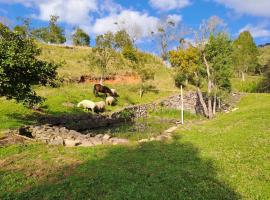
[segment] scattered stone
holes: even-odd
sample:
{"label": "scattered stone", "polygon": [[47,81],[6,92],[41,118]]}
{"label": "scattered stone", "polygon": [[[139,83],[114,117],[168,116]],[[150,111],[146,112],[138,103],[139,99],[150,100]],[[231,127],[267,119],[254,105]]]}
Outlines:
{"label": "scattered stone", "polygon": [[175,130],[179,127],[176,126],[172,127],[166,130],[165,133],[171,133],[175,131]]}
{"label": "scattered stone", "polygon": [[72,147],[77,146],[83,143],[80,142],[82,141],[76,140],[65,139],[64,141],[64,145],[68,147]]}
{"label": "scattered stone", "polygon": [[116,138],[112,138],[108,141],[112,142],[113,145],[122,144],[128,144],[129,142],[129,140],[128,139]]}
{"label": "scattered stone", "polygon": [[149,139],[142,139],[138,141],[140,143],[149,142]]}
{"label": "scattered stone", "polygon": [[94,137],[96,138],[100,138],[99,139],[103,138],[103,134],[98,134]]}
{"label": "scattered stone", "polygon": [[95,145],[90,141],[82,141],[82,143],[77,146],[84,147],[90,147]]}
{"label": "scattered stone", "polygon": [[54,138],[49,141],[48,144],[53,145],[63,145],[64,143],[64,141],[62,137],[58,136]]}
{"label": "scattered stone", "polygon": [[103,136],[103,140],[108,140],[112,137],[110,135],[106,134]]}

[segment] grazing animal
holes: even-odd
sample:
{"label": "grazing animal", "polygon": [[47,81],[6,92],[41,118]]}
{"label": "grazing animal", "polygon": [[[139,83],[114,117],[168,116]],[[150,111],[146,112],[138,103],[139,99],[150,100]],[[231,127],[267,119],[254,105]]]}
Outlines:
{"label": "grazing animal", "polygon": [[91,110],[93,112],[94,112],[96,105],[95,103],[89,100],[84,100],[80,102],[77,104],[77,107],[83,107],[84,109]]}
{"label": "grazing animal", "polygon": [[112,105],[116,100],[114,97],[110,96],[106,98],[106,104],[108,105]]}
{"label": "grazing animal", "polygon": [[117,89],[111,89],[111,93],[112,92],[114,97],[119,97],[119,95],[116,90]]}
{"label": "grazing animal", "polygon": [[105,105],[106,105],[104,101],[99,101],[101,102],[96,102],[95,105],[96,105],[95,110],[95,112],[101,112],[105,110]]}
{"label": "grazing animal", "polygon": [[93,90],[94,95],[97,96],[98,96],[100,91],[100,93],[104,93],[106,96],[106,98],[108,93],[110,96],[114,96],[114,95],[110,89],[111,88],[109,88],[106,86],[104,86],[100,84],[95,84]]}

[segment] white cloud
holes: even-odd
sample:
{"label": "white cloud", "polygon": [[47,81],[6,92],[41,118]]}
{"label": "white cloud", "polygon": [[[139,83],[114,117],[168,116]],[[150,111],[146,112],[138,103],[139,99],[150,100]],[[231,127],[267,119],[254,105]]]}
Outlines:
{"label": "white cloud", "polygon": [[190,0],[150,0],[150,2],[151,6],[157,9],[164,11],[172,10],[177,9],[183,8],[189,5],[190,5]]}
{"label": "white cloud", "polygon": [[175,24],[179,24],[182,20],[182,16],[181,15],[171,14],[173,15],[168,15],[167,18],[167,22],[170,22],[171,21],[175,23]]}
{"label": "white cloud", "polygon": [[270,0],[215,0],[215,1],[224,5],[229,8],[234,9],[237,13],[244,14],[248,14],[256,16],[270,17]]}
{"label": "white cloud", "polygon": [[102,34],[109,31],[114,32],[118,30],[123,29],[127,31],[133,38],[138,39],[144,38],[149,36],[153,30],[154,33],[157,29],[158,24],[159,20],[158,18],[150,16],[148,14],[130,10],[124,10],[117,14],[112,14],[106,17],[97,19],[93,27],[93,32],[96,34]]}
{"label": "white cloud", "polygon": [[50,15],[56,15],[60,17],[60,19],[58,20],[65,22],[69,24],[77,25],[84,24],[89,24],[91,19],[90,14],[90,12],[96,12],[98,9],[98,5],[97,0],[0,0],[0,2],[5,3],[14,4],[16,3],[21,4],[28,7],[34,7],[38,9],[38,13],[33,17],[46,21],[50,19]]}
{"label": "white cloud", "polygon": [[270,30],[268,29],[266,24],[261,24],[257,26],[254,26],[250,24],[247,25],[241,29],[239,30],[239,34],[244,31],[249,31],[255,39],[256,38],[263,38],[270,37]]}

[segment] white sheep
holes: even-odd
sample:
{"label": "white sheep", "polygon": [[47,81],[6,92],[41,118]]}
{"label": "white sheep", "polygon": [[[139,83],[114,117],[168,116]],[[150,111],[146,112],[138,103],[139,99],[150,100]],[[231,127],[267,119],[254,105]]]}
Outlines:
{"label": "white sheep", "polygon": [[101,102],[97,102],[95,103],[96,107],[95,108],[97,112],[101,112],[105,110],[105,105],[106,105],[104,101],[99,101]]}
{"label": "white sheep", "polygon": [[114,97],[118,97],[119,96],[116,90],[117,89],[110,89]]}
{"label": "white sheep", "polygon": [[110,96],[106,98],[106,104],[108,105],[112,105],[115,101],[116,99],[113,97]]}
{"label": "white sheep", "polygon": [[84,100],[80,102],[77,104],[77,107],[83,107],[85,109],[89,110],[90,109],[93,113],[96,106],[97,105],[93,102],[89,100]]}

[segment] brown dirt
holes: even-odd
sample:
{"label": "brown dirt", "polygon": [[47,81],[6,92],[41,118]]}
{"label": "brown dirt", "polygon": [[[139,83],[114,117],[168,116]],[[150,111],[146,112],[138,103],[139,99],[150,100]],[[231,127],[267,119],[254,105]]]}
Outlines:
{"label": "brown dirt", "polygon": [[[117,76],[106,77],[103,81],[103,83],[110,84],[126,83],[127,84],[136,84],[140,82],[140,78],[138,76],[134,75],[115,75]],[[81,81],[79,82],[86,83],[99,83],[99,79],[97,78],[92,78],[88,76],[84,76],[84,78],[81,77]]]}

